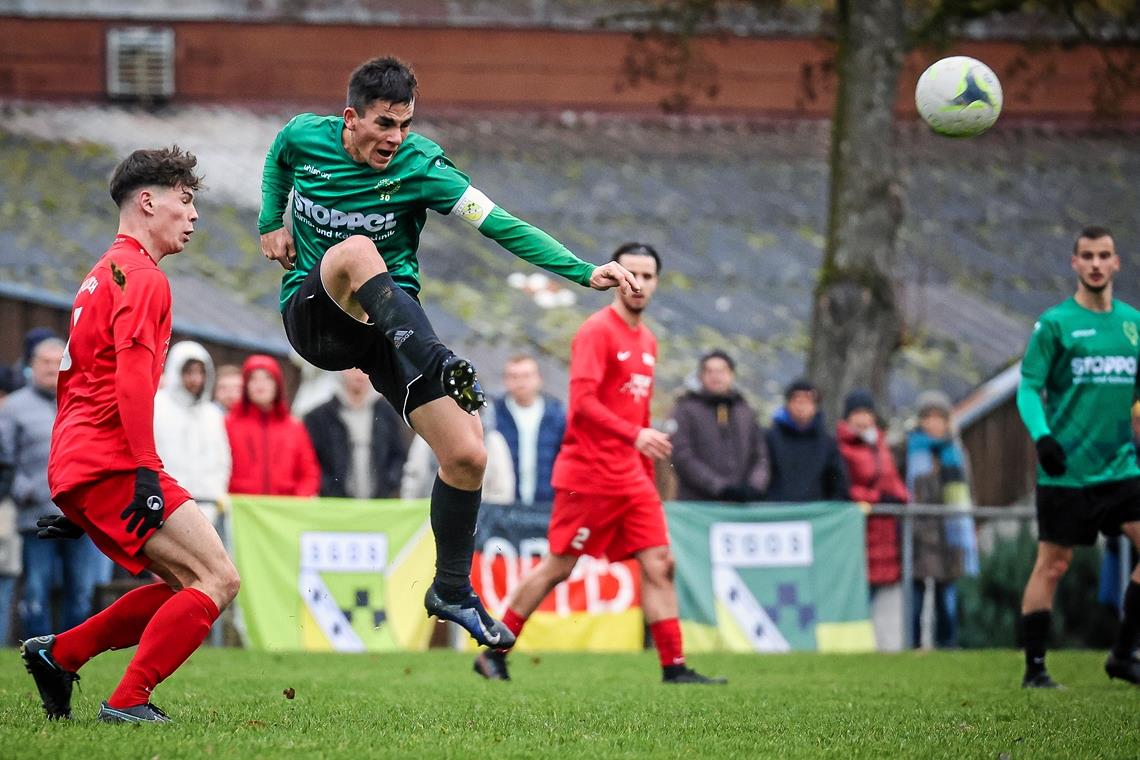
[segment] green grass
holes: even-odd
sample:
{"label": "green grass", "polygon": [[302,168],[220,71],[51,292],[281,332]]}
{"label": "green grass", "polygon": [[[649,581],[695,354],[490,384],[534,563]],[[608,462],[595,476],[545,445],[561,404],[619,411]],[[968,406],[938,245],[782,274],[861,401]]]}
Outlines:
{"label": "green grass", "polygon": [[[1051,672],[1070,688],[1062,692],[1028,692],[1019,690],[1020,654],[1004,651],[887,655],[702,656],[694,662],[704,671],[730,676],[728,687],[667,687],[661,684],[653,655],[573,655],[515,656],[511,683],[487,683],[470,672],[470,657],[450,652],[389,655],[262,654],[231,650],[204,650],[158,690],[155,699],[177,722],[167,726],[110,726],[93,720],[99,702],[112,689],[130,653],[109,653],[86,666],[74,703],[76,718],[68,723],[45,723],[31,682],[14,650],[0,650],[0,756],[7,758],[169,758],[232,757],[357,758],[387,756],[446,757],[758,757],[1075,758],[1140,756],[1140,689],[1107,680],[1101,669],[1103,654],[1065,651],[1050,655]],[[288,701],[281,692],[295,688],[296,698]]]}

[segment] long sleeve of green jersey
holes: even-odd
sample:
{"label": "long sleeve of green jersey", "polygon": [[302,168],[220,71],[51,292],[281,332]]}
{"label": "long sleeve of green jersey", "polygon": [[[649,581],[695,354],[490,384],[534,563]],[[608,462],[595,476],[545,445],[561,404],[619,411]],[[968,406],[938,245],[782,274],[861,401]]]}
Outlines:
{"label": "long sleeve of green jersey", "polygon": [[1031,336],[1021,366],[1021,380],[1017,391],[1016,402],[1021,417],[1032,439],[1036,441],[1040,437],[1051,433],[1042,396],[1056,352],[1057,343],[1055,333],[1056,327],[1054,323],[1042,320],[1037,323]]}
{"label": "long sleeve of green jersey", "polygon": [[294,121],[290,121],[278,134],[268,152],[263,166],[262,187],[262,200],[258,223],[259,233],[264,234],[279,229],[284,226],[283,218],[289,194],[293,187],[293,179],[292,168],[288,160],[288,141],[287,132]]}
{"label": "long sleeve of green jersey", "polygon": [[545,270],[584,286],[588,285],[596,266],[580,259],[550,235],[496,206],[490,213],[479,228],[483,235],[495,241],[515,255]]}

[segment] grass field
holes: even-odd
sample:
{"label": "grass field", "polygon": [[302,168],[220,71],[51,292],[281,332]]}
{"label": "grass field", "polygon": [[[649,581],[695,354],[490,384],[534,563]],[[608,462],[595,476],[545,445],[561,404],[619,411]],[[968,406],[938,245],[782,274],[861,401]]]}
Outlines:
{"label": "grass field", "polygon": [[[0,758],[176,758],[227,757],[358,758],[388,756],[449,757],[789,757],[1042,758],[1140,757],[1140,690],[1103,676],[1101,653],[1063,652],[1050,654],[1050,671],[1070,688],[1062,692],[1027,692],[1018,688],[1020,654],[1006,651],[864,655],[703,656],[694,663],[703,671],[730,676],[729,687],[662,686],[653,655],[552,655],[515,657],[511,683],[487,683],[470,672],[470,657],[450,652],[386,655],[267,654],[206,649],[159,689],[154,700],[178,722],[165,726],[99,725],[94,718],[99,703],[113,687],[130,652],[106,654],[86,666],[73,704],[76,718],[69,723],[47,723],[15,650],[0,650]],[[296,690],[292,701],[282,695],[287,687]]]}

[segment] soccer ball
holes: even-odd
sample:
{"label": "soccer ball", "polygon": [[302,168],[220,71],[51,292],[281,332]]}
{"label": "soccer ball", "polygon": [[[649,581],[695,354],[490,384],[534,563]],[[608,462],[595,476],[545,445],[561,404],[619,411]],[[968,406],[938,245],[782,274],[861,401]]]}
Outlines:
{"label": "soccer ball", "polygon": [[918,80],[915,96],[918,113],[934,132],[947,137],[967,137],[981,134],[995,123],[1001,111],[1003,100],[1000,82],[992,70],[982,62],[966,56],[954,56],[939,60],[926,69]]}

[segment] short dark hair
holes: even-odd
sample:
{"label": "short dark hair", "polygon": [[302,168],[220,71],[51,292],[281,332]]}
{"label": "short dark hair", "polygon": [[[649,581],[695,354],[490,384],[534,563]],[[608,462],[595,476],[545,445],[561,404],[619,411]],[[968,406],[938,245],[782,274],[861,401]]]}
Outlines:
{"label": "short dark hair", "polygon": [[1105,237],[1112,237],[1111,233],[1107,228],[1097,225],[1089,225],[1082,228],[1074,241],[1073,248],[1074,255],[1078,251],[1079,239],[1088,239],[1093,240]]}
{"label": "short dark hair", "polygon": [[800,392],[810,392],[818,399],[818,391],[815,385],[805,378],[798,378],[790,383],[786,388],[784,394],[785,401],[790,401],[793,395]]}
{"label": "short dark hair", "polygon": [[417,93],[417,81],[411,66],[394,57],[379,57],[364,62],[354,70],[349,79],[347,95],[347,106],[353,108],[359,115],[363,115],[371,104],[377,101],[386,101],[394,103],[413,103]]}
{"label": "short dark hair", "polygon": [[627,242],[618,247],[611,256],[611,261],[617,262],[622,255],[640,255],[652,257],[656,264],[656,270],[659,275],[662,266],[660,257],[658,253],[651,245],[638,242]]}
{"label": "short dark hair", "polygon": [[724,350],[718,349],[714,349],[701,356],[699,360],[699,368],[702,372],[705,370],[707,362],[713,359],[721,359],[726,363],[731,371],[735,372],[736,368],[735,362]]}
{"label": "short dark hair", "polygon": [[112,175],[109,187],[111,198],[121,208],[125,200],[141,187],[151,186],[173,188],[181,185],[192,192],[201,188],[201,178],[193,172],[198,160],[192,153],[182,151],[178,145],[167,148],[134,151],[116,167]]}

